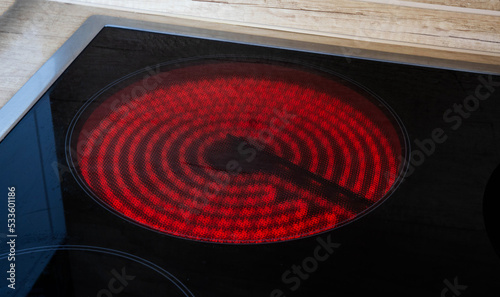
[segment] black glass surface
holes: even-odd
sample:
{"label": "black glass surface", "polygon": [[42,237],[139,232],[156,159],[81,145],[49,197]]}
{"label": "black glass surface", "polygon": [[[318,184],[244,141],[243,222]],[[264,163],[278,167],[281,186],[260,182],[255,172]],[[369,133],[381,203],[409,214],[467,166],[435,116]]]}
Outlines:
{"label": "black glass surface", "polygon": [[[3,199],[0,215],[4,223],[0,230],[1,239],[2,296],[283,296],[497,296],[500,260],[491,242],[498,242],[498,228],[484,219],[498,217],[498,202],[490,197],[484,209],[483,193],[491,174],[500,162],[500,76],[405,65],[163,34],[105,27],[99,34],[0,144],[0,186]],[[293,63],[331,71],[357,83],[384,99],[399,117],[406,128],[411,146],[410,165],[403,182],[387,201],[362,218],[340,228],[312,237],[277,243],[244,245],[208,243],[174,237],[141,227],[113,214],[89,197],[76,180],[67,159],[67,138],[72,120],[85,103],[106,86],[128,75],[166,63],[174,65],[179,61],[207,59],[234,59]],[[9,287],[9,245],[15,240],[15,290]],[[11,233],[7,227],[9,191],[15,193],[15,229]]]}

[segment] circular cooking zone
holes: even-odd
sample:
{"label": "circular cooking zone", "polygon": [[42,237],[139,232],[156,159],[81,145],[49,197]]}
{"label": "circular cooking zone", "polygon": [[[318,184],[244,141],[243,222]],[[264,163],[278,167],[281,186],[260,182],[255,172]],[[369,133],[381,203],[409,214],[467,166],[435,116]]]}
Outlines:
{"label": "circular cooking zone", "polygon": [[95,200],[121,216],[138,224],[169,235],[201,241],[241,244],[273,242],[295,239],[316,234],[339,227],[372,210],[390,195],[399,182],[407,152],[404,130],[386,106],[371,94],[356,85],[334,75],[296,65],[282,63],[210,60],[201,63],[137,74],[132,82],[116,84],[94,98],[78,116],[71,138],[70,158],[80,183]]}

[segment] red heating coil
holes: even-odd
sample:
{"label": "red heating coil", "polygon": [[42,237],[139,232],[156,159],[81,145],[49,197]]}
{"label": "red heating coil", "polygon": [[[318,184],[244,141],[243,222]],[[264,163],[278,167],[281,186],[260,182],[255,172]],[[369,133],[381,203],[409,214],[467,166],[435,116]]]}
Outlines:
{"label": "red heating coil", "polygon": [[[379,102],[338,79],[299,69],[262,63],[236,62],[212,62],[162,72],[153,77],[141,79],[105,99],[84,122],[78,136],[77,164],[82,179],[96,198],[121,215],[142,225],[171,235],[198,240],[226,243],[258,243],[288,240],[311,235],[338,227],[371,210],[386,197],[399,173],[403,146],[400,131]],[[147,92],[143,86],[155,86]]]}

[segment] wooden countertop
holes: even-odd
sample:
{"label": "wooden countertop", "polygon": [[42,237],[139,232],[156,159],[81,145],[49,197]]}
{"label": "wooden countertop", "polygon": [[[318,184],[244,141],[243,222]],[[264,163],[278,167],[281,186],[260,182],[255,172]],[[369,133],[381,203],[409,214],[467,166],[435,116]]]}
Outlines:
{"label": "wooden countertop", "polygon": [[426,58],[436,58],[486,64],[500,71],[500,2],[496,0],[465,1],[461,0],[416,0],[412,1],[390,0],[366,0],[362,1],[328,0],[170,0],[123,1],[113,0],[54,0],[50,1],[32,0],[0,0],[0,106],[4,105],[60,46],[64,43],[89,16],[97,14],[163,23],[168,23],[227,31],[300,39],[322,44],[342,46],[355,55],[358,48],[396,54],[414,55]]}

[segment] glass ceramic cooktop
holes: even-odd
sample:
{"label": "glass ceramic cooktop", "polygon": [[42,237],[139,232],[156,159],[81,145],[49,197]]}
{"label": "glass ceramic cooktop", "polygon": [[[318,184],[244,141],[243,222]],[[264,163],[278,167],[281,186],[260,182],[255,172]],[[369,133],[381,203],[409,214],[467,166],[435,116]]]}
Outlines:
{"label": "glass ceramic cooktop", "polygon": [[486,184],[499,161],[500,77],[496,75],[402,64],[226,40],[106,25],[53,83],[43,93],[15,125],[1,128],[6,132],[0,144],[0,186],[2,190],[1,235],[2,296],[263,296],[494,296],[500,274],[495,187],[491,185],[484,199]]}

